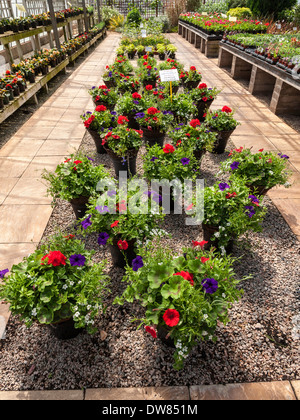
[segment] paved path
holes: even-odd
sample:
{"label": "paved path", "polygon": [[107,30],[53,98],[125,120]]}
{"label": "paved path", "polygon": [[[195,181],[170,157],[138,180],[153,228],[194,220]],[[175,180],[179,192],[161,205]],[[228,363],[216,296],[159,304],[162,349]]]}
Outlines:
{"label": "paved path", "polygon": [[231,138],[236,147],[252,147],[253,153],[262,148],[269,151],[279,151],[289,156],[290,166],[293,172],[292,179],[293,184],[291,188],[276,187],[269,191],[268,195],[279,210],[300,241],[300,134],[269,110],[267,106],[262,103],[225,72],[217,66],[218,60],[208,58],[186,40],[177,34],[168,34],[169,39],[178,47],[176,58],[185,65],[186,70],[192,65],[200,69],[203,76],[202,80],[210,87],[216,87],[223,90],[212,104],[211,109],[217,109],[227,105],[236,111],[235,117],[242,124],[236,128]]}
{"label": "paved path", "polygon": [[[46,187],[41,182],[40,175],[43,168],[53,170],[69,154],[78,148],[83,138],[85,130],[79,117],[82,112],[94,107],[86,90],[99,83],[106,64],[113,60],[120,35],[111,33],[86,59],[70,77],[48,100],[18,131],[0,151],[0,224],[1,228],[0,243],[0,269],[9,268],[34,250],[41,238],[52,212],[51,199],[45,197]],[[300,135],[272,113],[216,65],[216,61],[207,58],[179,36],[171,33],[170,38],[178,47],[177,57],[188,68],[191,64],[201,69],[204,83],[224,89],[212,106],[219,107],[227,105],[235,109],[237,118],[243,124],[235,130],[232,140],[238,146],[253,146],[254,151],[263,148],[267,150],[277,150],[289,155],[294,178],[296,182],[291,189],[276,188],[268,194],[300,239],[300,173]],[[181,387],[105,389],[92,390],[0,392],[0,400],[13,399],[94,399],[105,400],[122,399],[126,400],[143,399],[268,399],[300,399],[300,381],[282,381],[253,384],[241,384]],[[0,340],[9,314],[8,307],[0,304]]]}

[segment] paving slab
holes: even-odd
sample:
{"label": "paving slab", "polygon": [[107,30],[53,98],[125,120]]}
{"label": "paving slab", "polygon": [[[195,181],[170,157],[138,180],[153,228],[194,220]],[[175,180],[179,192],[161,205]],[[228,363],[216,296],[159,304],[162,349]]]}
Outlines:
{"label": "paving slab", "polygon": [[171,386],[169,387],[152,387],[142,388],[138,387],[136,388],[132,387],[128,388],[112,388],[86,389],[85,400],[189,400],[189,391],[188,387],[184,386]]}
{"label": "paving slab", "polygon": [[34,401],[41,400],[84,400],[84,394],[82,390],[61,390],[59,391],[51,390],[49,391],[12,391],[0,392],[0,400],[36,400]]}

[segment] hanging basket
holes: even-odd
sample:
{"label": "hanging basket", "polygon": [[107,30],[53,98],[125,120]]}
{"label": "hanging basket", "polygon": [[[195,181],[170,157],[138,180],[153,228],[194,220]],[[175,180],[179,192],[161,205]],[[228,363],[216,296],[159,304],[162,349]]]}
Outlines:
{"label": "hanging basket", "polygon": [[141,128],[143,132],[143,136],[146,143],[151,147],[156,144],[157,144],[162,147],[163,147],[164,143],[164,138],[165,140],[166,133],[161,132],[147,129],[148,128],[141,127]]}
{"label": "hanging basket", "polygon": [[[132,176],[136,175],[136,161],[138,152],[139,151],[135,149],[131,149],[127,151],[126,156],[122,157],[121,157],[117,155],[109,148],[105,145],[104,146],[104,147],[112,162],[115,170],[115,174],[118,179],[119,177],[119,172],[123,171],[127,171],[127,176]],[[124,157],[125,159],[126,161],[124,162]]]}

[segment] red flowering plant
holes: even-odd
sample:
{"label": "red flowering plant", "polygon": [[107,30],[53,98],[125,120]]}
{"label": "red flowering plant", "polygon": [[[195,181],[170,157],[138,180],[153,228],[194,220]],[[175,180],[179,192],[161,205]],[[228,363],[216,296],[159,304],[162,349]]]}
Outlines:
{"label": "red flowering plant", "polygon": [[113,151],[116,155],[120,157],[124,157],[128,155],[133,150],[138,151],[142,144],[142,140],[143,132],[139,130],[128,128],[128,123],[129,121],[127,117],[120,115],[117,120],[117,127],[116,127],[102,135],[102,145],[108,148]]}
{"label": "red flowering plant", "polygon": [[171,111],[162,111],[154,106],[150,106],[145,112],[140,112],[136,114],[135,118],[142,130],[144,128],[151,131],[162,133],[166,133],[173,121],[173,115]]}
{"label": "red flowering plant", "polygon": [[136,91],[132,93],[131,92],[127,92],[118,99],[115,109],[118,115],[128,116],[126,117],[133,116],[140,112],[144,112],[148,108],[148,104],[150,100],[146,95],[142,95]]}
{"label": "red flowering plant", "polygon": [[193,245],[189,248],[184,248],[182,253],[178,254],[162,245],[158,242],[139,249],[140,263],[137,267],[127,267],[123,282],[127,282],[127,287],[121,296],[115,298],[114,303],[122,305],[126,302],[133,303],[136,299],[145,310],[145,313],[138,328],[144,327],[145,331],[155,339],[160,338],[165,342],[175,345],[174,360],[174,368],[178,370],[182,369],[190,351],[202,340],[217,342],[217,327],[220,322],[226,325],[229,321],[229,311],[233,303],[237,301],[242,296],[243,291],[238,289],[238,283],[242,280],[237,280],[232,268],[235,260],[230,257],[221,257],[212,251],[203,251],[203,242],[193,241]]}
{"label": "red flowering plant", "polygon": [[94,165],[91,157],[86,156],[82,153],[79,152],[71,155],[57,166],[54,172],[49,171],[45,169],[42,174],[42,179],[47,182],[47,194],[51,196],[53,200],[52,203],[54,205],[58,199],[69,201],[83,196],[85,197],[89,197],[96,194],[96,187],[98,182],[102,179],[110,177],[109,172],[104,167],[104,165]]}
{"label": "red flowering plant", "polygon": [[87,111],[79,117],[83,120],[83,123],[86,129],[101,132],[108,128],[116,126],[117,123],[116,118],[116,114],[114,111],[110,111],[105,105],[97,105],[94,112]]}
{"label": "red flowering plant", "polygon": [[117,79],[116,83],[118,90],[122,93],[126,92],[130,92],[133,93],[138,91],[140,86],[140,84],[139,80],[135,77],[127,75],[128,76],[122,75]]}
{"label": "red flowering plant", "polygon": [[[111,182],[99,198],[95,197],[90,200],[87,209],[86,216],[81,221],[81,231],[86,235],[93,232],[98,235],[97,241],[100,246],[116,243],[120,250],[127,250],[130,243],[143,243],[147,240],[154,238],[157,234],[159,223],[163,220],[164,216],[161,212],[153,213],[148,211],[151,200],[155,201],[156,197],[152,197],[145,182],[142,189],[138,186],[134,184],[137,178],[133,177],[130,182],[130,189],[128,182],[125,187],[118,188],[115,182]],[[132,207],[132,200],[137,197],[137,193],[139,197]]]}
{"label": "red flowering plant", "polygon": [[220,92],[221,91],[214,87],[208,87],[206,83],[200,83],[198,87],[194,89],[193,89],[189,92],[189,96],[193,102],[198,108],[198,104],[204,103],[203,102],[208,104],[215,99]]}
{"label": "red flowering plant", "polygon": [[216,130],[217,131],[230,131],[235,129],[240,123],[234,119],[234,110],[227,106],[225,106],[221,109],[220,109],[213,111],[208,111],[205,120],[206,125],[212,129]]}
{"label": "red flowering plant", "polygon": [[197,152],[204,151],[212,151],[216,137],[216,133],[211,131],[202,123],[197,119],[193,119],[186,125],[183,123],[179,124],[175,127],[173,127],[168,131],[168,135],[173,141],[173,145],[177,147],[190,148]]}
{"label": "red flowering plant", "polygon": [[187,86],[189,86],[189,82],[196,82],[201,83],[199,82],[203,79],[202,78],[201,72],[197,71],[196,67],[194,66],[190,66],[189,70],[186,71],[182,70],[179,76],[182,83],[184,87]]}
{"label": "red flowering plant", "polygon": [[89,88],[88,92],[91,96],[96,106],[99,105],[104,105],[108,108],[112,109],[115,105],[119,97],[119,96],[116,90],[112,89],[108,89],[106,85],[100,85],[98,88],[94,86],[90,89]]}
{"label": "red flowering plant", "polygon": [[66,235],[60,232],[47,239],[32,253],[21,262],[13,266],[7,277],[5,277],[0,285],[0,299],[10,304],[10,310],[13,315],[19,315],[28,328],[34,323],[45,324],[55,324],[73,318],[75,328],[85,328],[89,333],[93,333],[97,330],[95,326],[95,320],[104,310],[103,301],[108,292],[109,279],[104,273],[106,261],[96,264],[92,260],[93,251],[86,250],[84,243],[70,235]]}

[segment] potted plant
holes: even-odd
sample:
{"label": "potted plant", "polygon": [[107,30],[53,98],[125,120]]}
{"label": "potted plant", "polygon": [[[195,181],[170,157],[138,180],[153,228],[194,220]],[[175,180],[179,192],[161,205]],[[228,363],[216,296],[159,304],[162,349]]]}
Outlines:
{"label": "potted plant", "polygon": [[89,111],[80,116],[83,121],[84,125],[89,133],[92,137],[95,143],[97,153],[101,154],[105,154],[106,152],[102,145],[102,139],[100,133],[111,127],[116,126],[116,112],[110,111],[103,105],[98,105],[93,113]]}
{"label": "potted plant", "polygon": [[231,151],[227,160],[221,163],[221,172],[230,174],[230,179],[237,178],[242,178],[253,193],[257,193],[260,195],[264,195],[272,188],[278,185],[283,185],[287,188],[291,185],[288,181],[291,175],[291,170],[288,168],[287,163],[289,158],[287,155],[270,151],[265,151],[261,149],[256,153],[252,153],[250,149],[241,147]]}
{"label": "potted plant", "polygon": [[169,57],[169,58],[174,59],[175,59],[175,55],[177,51],[177,47],[175,45],[171,44],[167,44],[166,46],[166,50]]}
{"label": "potted plant", "polygon": [[212,252],[204,251],[197,241],[193,241],[193,247],[183,249],[182,253],[178,254],[162,245],[149,244],[146,248],[139,248],[136,263],[126,269],[126,273],[122,280],[128,285],[122,295],[115,298],[114,304],[122,305],[126,302],[132,302],[137,301],[145,310],[145,315],[140,321],[139,327],[144,326],[145,333],[151,335],[154,339],[159,338],[167,345],[174,348],[174,368],[178,370],[182,369],[190,351],[201,341],[208,340],[217,342],[216,330],[219,323],[226,325],[229,321],[229,311],[233,303],[239,300],[243,293],[241,289],[237,287],[239,282],[244,279],[238,280],[233,270],[234,259],[230,257],[222,257]]}
{"label": "potted plant", "polygon": [[111,159],[115,169],[116,176],[118,177],[120,171],[127,171],[131,175],[136,175],[136,158],[139,150],[142,144],[142,139],[143,131],[128,128],[129,119],[125,116],[119,116],[117,122],[118,126],[109,131],[104,135],[102,135],[103,141],[102,143]]}
{"label": "potted plant", "polygon": [[118,91],[122,94],[124,94],[126,92],[130,92],[132,93],[138,91],[140,86],[140,83],[138,79],[132,76],[128,76],[122,75],[123,76],[117,78],[116,80],[116,84]]}
{"label": "potted plant", "polygon": [[196,158],[201,161],[206,151],[212,151],[216,138],[216,133],[211,131],[203,124],[197,119],[192,119],[188,125],[181,124],[176,127],[174,127],[168,131],[168,135],[173,141],[174,146],[193,150],[193,153]]}
{"label": "potted plant", "polygon": [[[156,144],[147,148],[147,153],[142,156],[144,175],[148,182],[159,182],[163,188],[162,205],[167,212],[173,212],[176,205],[176,212],[180,211],[180,196],[182,184],[185,179],[194,180],[196,177],[198,169],[199,171],[197,160],[195,157],[191,148],[176,148],[170,144],[166,144],[162,147]],[[167,187],[170,187],[170,182],[172,182],[171,188],[167,191]]]}
{"label": "potted plant", "polygon": [[115,69],[114,65],[108,65],[107,64],[106,69],[102,76],[104,83],[107,87],[108,88],[112,88],[116,87],[116,80],[117,72]]}
{"label": "potted plant", "polygon": [[209,249],[212,245],[216,248],[223,254],[226,252],[231,252],[234,240],[251,230],[257,232],[263,231],[261,224],[266,213],[266,208],[261,205],[261,197],[253,195],[250,189],[238,179],[233,179],[229,182],[216,182],[213,186],[204,188],[204,191],[200,191],[200,200],[196,200],[190,212],[194,213],[198,202],[203,198],[204,204],[204,218],[202,222],[203,237],[206,242],[205,248]]}
{"label": "potted plant", "polygon": [[208,111],[205,119],[205,123],[210,130],[216,131],[218,135],[213,151],[213,153],[220,154],[224,153],[228,141],[231,135],[235,129],[240,123],[235,120],[233,116],[235,112],[227,106],[222,107],[224,108],[213,111]]}
{"label": "potted plant", "polygon": [[3,279],[3,284],[0,283],[0,298],[10,305],[10,310],[13,315],[19,315],[28,328],[34,323],[42,325],[47,325],[58,339],[69,339],[75,337],[84,327],[88,333],[96,333],[95,319],[104,309],[103,302],[108,292],[109,279],[104,273],[106,261],[96,264],[92,260],[93,251],[88,251],[83,243],[72,235],[65,235],[61,233],[52,236],[21,262],[13,266],[8,276]]}
{"label": "potted plant", "polygon": [[111,178],[108,172],[103,165],[94,166],[91,158],[83,155],[83,154],[79,152],[71,155],[63,162],[58,165],[54,173],[46,170],[43,171],[42,178],[47,182],[48,186],[47,193],[52,197],[54,205],[58,198],[70,202],[77,219],[83,216],[86,210],[86,205],[90,196],[95,195],[98,182],[102,179],[107,178]]}
{"label": "potted plant", "polygon": [[173,119],[173,114],[169,111],[161,111],[155,107],[150,107],[144,112],[140,112],[136,114],[135,118],[143,132],[144,137],[149,145],[158,144],[162,146],[163,144],[166,133]]}
{"label": "potted plant", "polygon": [[130,203],[137,192],[140,192],[138,186],[137,189],[131,188],[125,191],[123,188],[119,189],[112,185],[112,189],[109,189],[101,195],[101,202],[95,197],[90,200],[87,211],[88,217],[81,221],[82,231],[85,235],[93,232],[98,234],[98,243],[101,247],[107,245],[111,253],[114,266],[124,268],[127,262],[130,266],[136,255],[136,249],[137,245],[153,238],[156,233],[155,229],[158,229],[159,223],[165,217],[159,210],[157,213],[149,212],[149,199],[148,188],[141,192],[140,199],[133,212]]}
{"label": "potted plant", "polygon": [[208,88],[207,84],[203,83],[199,83],[201,84],[195,89],[189,90],[188,95],[191,99],[197,108],[197,117],[202,123],[205,119],[206,113],[212,104],[214,100],[221,91],[216,88]]}
{"label": "potted plant", "polygon": [[112,89],[108,89],[106,85],[100,85],[97,89],[94,85],[88,92],[92,97],[95,106],[102,105],[106,106],[108,109],[113,110],[119,97],[117,92],[116,91]]}
{"label": "potted plant", "polygon": [[185,90],[196,89],[202,79],[202,76],[200,72],[198,72],[195,66],[190,66],[190,69],[187,71],[182,71],[180,74],[180,78],[183,86]]}
{"label": "potted plant", "polygon": [[129,121],[128,122],[128,128],[139,129],[139,124],[135,118],[135,114],[146,111],[147,107],[147,99],[136,91],[132,93],[127,92],[122,96],[118,99],[117,103],[115,108],[118,115],[122,115],[127,117]]}
{"label": "potted plant", "polygon": [[171,111],[174,115],[176,123],[186,123],[191,120],[192,117],[197,114],[197,108],[185,93],[180,93],[175,96],[167,96],[164,100],[160,101],[159,105],[160,109],[167,111]]}
{"label": "potted plant", "polygon": [[157,44],[156,50],[159,56],[160,61],[161,60],[165,60],[166,52],[166,46],[163,44]]}
{"label": "potted plant", "polygon": [[126,48],[127,54],[129,59],[134,59],[134,57],[136,53],[136,49],[135,45],[131,43],[132,44],[129,44]]}
{"label": "potted plant", "polygon": [[147,61],[145,61],[143,67],[140,67],[137,71],[137,75],[140,79],[144,87],[148,85],[152,85],[153,89],[156,85],[157,80],[158,76],[158,73],[157,68],[152,65]]}
{"label": "potted plant", "polygon": [[141,58],[145,53],[145,46],[143,45],[137,45],[136,49],[138,57]]}

